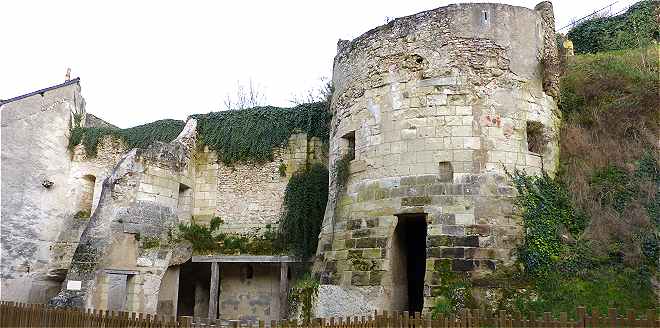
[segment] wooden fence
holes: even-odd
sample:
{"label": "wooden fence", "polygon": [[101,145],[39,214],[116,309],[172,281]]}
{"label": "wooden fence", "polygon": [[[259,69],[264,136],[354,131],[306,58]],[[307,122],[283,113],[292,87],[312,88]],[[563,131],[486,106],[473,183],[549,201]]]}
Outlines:
{"label": "wooden fence", "polygon": [[639,316],[632,310],[620,316],[615,309],[610,309],[606,315],[602,315],[595,311],[588,315],[583,307],[576,308],[576,320],[569,319],[567,313],[561,313],[558,319],[545,312],[539,316],[533,312],[524,317],[518,313],[511,315],[503,311],[493,315],[484,315],[476,310],[465,310],[459,314],[432,319],[419,313],[410,315],[406,312],[382,312],[369,316],[321,319],[316,319],[309,323],[302,323],[294,321],[249,322],[245,323],[228,320],[212,320],[187,317],[165,317],[123,312],[88,310],[70,310],[48,308],[44,305],[0,302],[0,327],[88,327],[111,328],[125,327],[132,328],[152,328],[231,327],[316,328],[320,327],[347,328],[463,328],[491,327],[496,328],[531,327],[548,327],[559,328],[578,327],[582,328],[613,327],[660,327],[657,310],[649,310]]}

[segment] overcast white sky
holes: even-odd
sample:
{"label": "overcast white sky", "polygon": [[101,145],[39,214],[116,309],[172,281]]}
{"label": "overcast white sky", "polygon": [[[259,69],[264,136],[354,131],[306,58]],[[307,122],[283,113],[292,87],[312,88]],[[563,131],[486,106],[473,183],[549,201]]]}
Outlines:
{"label": "overcast white sky", "polygon": [[[238,80],[246,82],[251,79],[262,87],[270,104],[289,107],[292,96],[318,86],[320,77],[330,77],[337,39],[352,39],[372,28],[385,23],[386,17],[399,17],[461,1],[431,0],[371,1],[347,0],[317,1],[117,1],[56,1],[0,0],[0,99],[6,99],[63,82],[67,66],[72,69],[72,77],[80,77],[88,111],[120,127],[129,127],[165,118],[185,119],[189,115],[222,109],[225,95],[235,90]],[[554,5],[557,29],[616,0],[554,0]],[[533,8],[540,0],[503,0],[482,2],[500,2]],[[631,4],[635,0],[620,0],[614,7],[613,11]]]}

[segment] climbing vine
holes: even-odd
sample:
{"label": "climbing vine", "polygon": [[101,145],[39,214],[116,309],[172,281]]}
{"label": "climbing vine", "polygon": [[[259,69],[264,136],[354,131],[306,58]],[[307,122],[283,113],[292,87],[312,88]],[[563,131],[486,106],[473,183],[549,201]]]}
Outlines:
{"label": "climbing vine", "polygon": [[564,249],[560,238],[561,228],[566,228],[569,233],[576,235],[582,232],[588,223],[585,217],[577,214],[570,200],[567,192],[558,180],[553,179],[544,172],[541,176],[529,176],[520,171],[509,174],[518,193],[515,203],[523,220],[525,231],[523,242],[518,249],[520,261],[524,264],[526,271],[531,274],[539,274],[553,269],[553,265],[558,261]]}
{"label": "climbing vine", "polygon": [[183,129],[185,122],[178,120],[166,119],[126,129],[119,129],[103,127],[80,127],[80,119],[74,119],[74,125],[71,130],[71,134],[69,140],[68,148],[71,152],[78,145],[82,143],[88,157],[92,158],[96,157],[99,143],[105,137],[110,136],[120,140],[126,144],[128,148],[145,148],[157,141],[164,142],[169,142],[175,139]]}
{"label": "climbing vine", "polygon": [[315,253],[321,226],[324,216],[328,195],[328,171],[326,167],[320,164],[315,164],[310,167],[295,173],[288,182],[285,192],[282,218],[280,222],[280,232],[285,247],[294,254],[303,257],[310,257]]}
{"label": "climbing vine", "polygon": [[296,133],[306,133],[308,138],[317,137],[324,141],[328,141],[329,129],[329,122],[331,118],[325,102],[302,104],[292,108],[264,107],[256,107],[247,109],[216,112],[205,114],[193,115],[198,121],[197,130],[199,134],[198,142],[200,146],[207,146],[212,150],[216,151],[220,160],[226,164],[232,164],[238,162],[254,162],[261,163],[273,160],[273,148],[285,146],[290,136]]}

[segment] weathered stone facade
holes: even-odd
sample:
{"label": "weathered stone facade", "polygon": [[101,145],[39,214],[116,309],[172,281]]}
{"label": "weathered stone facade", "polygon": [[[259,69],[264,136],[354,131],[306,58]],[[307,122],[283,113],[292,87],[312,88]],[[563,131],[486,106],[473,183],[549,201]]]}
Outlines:
{"label": "weathered stone facade", "polygon": [[[557,77],[551,69],[557,60],[556,50],[546,37],[554,34],[551,4],[541,3],[537,10],[498,4],[468,4],[452,5],[401,18],[374,29],[351,41],[339,41],[333,74],[332,122],[330,144],[330,171],[334,172],[342,157],[350,160],[350,175],[345,183],[338,183],[336,175],[331,175],[330,196],[318,248],[318,260],[314,267],[324,283],[319,300],[319,313],[325,315],[365,315],[375,310],[412,310],[407,268],[411,260],[401,255],[418,239],[426,239],[421,248],[422,256],[423,308],[427,311],[433,304],[439,269],[468,273],[473,277],[512,261],[511,251],[519,238],[521,226],[512,215],[512,198],[514,191],[504,172],[519,169],[534,174],[543,169],[553,172],[557,163],[559,119],[555,101]],[[423,224],[424,233],[398,232],[404,224]],[[529,123],[542,124],[541,136],[530,138]],[[532,139],[542,140],[541,153],[530,152]],[[331,312],[323,304],[339,303]]]}
{"label": "weathered stone facade", "polygon": [[[191,259],[191,245],[175,240],[177,224],[194,221],[205,225],[215,216],[225,220],[220,232],[257,235],[269,224],[275,229],[280,217],[285,190],[289,179],[298,170],[313,162],[327,162],[320,140],[302,133],[291,135],[285,147],[274,149],[274,161],[262,164],[237,163],[230,167],[220,162],[216,152],[196,147],[196,119],[189,119],[180,136],[170,143],[156,143],[145,149],[130,149],[123,140],[110,136],[100,139],[96,156],[88,156],[83,144],[67,149],[70,132],[78,117],[80,126],[116,128],[85,112],[78,79],[2,103],[3,172],[2,187],[2,300],[69,306],[177,315],[180,274],[190,274],[181,267]],[[228,265],[219,276],[224,292],[219,293],[220,317],[279,319],[281,314],[279,287],[281,278],[278,265],[257,265],[257,270],[249,281],[235,272],[236,265]],[[193,286],[195,315],[207,316],[209,303],[208,276]],[[248,286],[254,293],[240,292],[234,286]],[[197,264],[208,269],[209,262]],[[189,280],[201,277],[183,277]]]}

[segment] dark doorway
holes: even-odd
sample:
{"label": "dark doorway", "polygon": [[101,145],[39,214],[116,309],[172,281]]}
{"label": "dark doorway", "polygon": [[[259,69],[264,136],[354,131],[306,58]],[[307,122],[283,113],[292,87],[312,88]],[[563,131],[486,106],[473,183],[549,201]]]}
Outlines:
{"label": "dark doorway", "polygon": [[177,307],[177,316],[183,316],[208,317],[210,278],[211,276],[210,263],[206,262],[193,262],[189,261],[180,266],[179,285]]}
{"label": "dark doorway", "polygon": [[424,305],[424,282],[426,267],[426,241],[427,231],[426,214],[412,214],[398,215],[398,222],[394,234],[393,251],[392,258],[395,301],[393,305],[393,310],[404,310],[412,312],[421,312]]}

